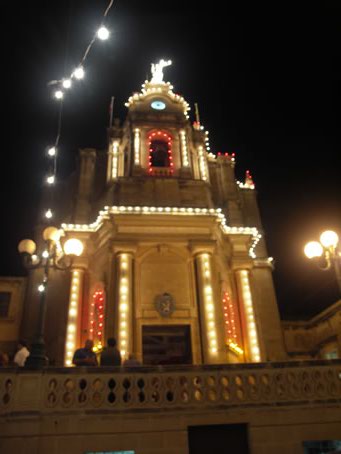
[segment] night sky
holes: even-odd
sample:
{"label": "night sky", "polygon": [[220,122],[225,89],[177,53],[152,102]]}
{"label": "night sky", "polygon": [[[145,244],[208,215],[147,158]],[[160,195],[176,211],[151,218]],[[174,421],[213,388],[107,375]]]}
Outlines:
{"label": "night sky", "polygon": [[[270,255],[275,259],[274,279],[281,313],[284,318],[307,318],[336,301],[338,293],[333,273],[319,271],[302,255],[305,241],[316,239],[324,229],[335,229],[341,236],[340,111],[341,6],[338,1],[298,7],[299,2],[286,2],[274,7],[237,2],[238,7],[216,1],[201,3],[189,0],[168,2],[115,0],[106,22],[112,33],[109,41],[94,43],[85,65],[86,79],[71,90],[64,103],[58,174],[65,177],[73,168],[76,149],[83,147],[105,148],[110,97],[115,96],[114,115],[124,119],[126,110],[124,103],[133,91],[139,91],[145,79],[150,76],[150,63],[164,58],[173,60],[173,65],[165,70],[165,77],[192,106],[192,120],[194,102],[198,102],[202,123],[210,132],[211,151],[236,152],[236,175],[241,181],[247,169],[251,171],[256,185]],[[2,151],[1,174],[2,241],[0,275],[25,275],[16,248],[20,239],[33,236],[33,226],[39,215],[37,206],[47,163],[44,149],[56,139],[58,103],[52,99],[48,81],[69,75],[79,62],[99,23],[108,2],[103,0],[58,1],[54,2],[5,2],[2,6]]]}

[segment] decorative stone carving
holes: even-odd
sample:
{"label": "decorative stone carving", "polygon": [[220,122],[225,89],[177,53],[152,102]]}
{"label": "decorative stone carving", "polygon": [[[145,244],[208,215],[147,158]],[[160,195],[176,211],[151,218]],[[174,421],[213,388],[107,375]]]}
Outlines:
{"label": "decorative stone carving", "polygon": [[168,293],[163,293],[162,295],[158,295],[155,299],[155,307],[156,309],[162,317],[170,317],[174,311],[175,309],[175,302],[173,296]]}

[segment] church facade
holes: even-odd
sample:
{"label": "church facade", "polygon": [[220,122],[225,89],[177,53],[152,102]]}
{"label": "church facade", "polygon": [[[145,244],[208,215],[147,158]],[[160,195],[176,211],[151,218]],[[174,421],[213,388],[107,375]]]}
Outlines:
{"label": "church facade", "polygon": [[[78,170],[67,190],[68,205],[63,218],[64,240],[72,236],[80,239],[86,247],[83,256],[77,259],[71,272],[55,272],[50,276],[47,297],[46,343],[52,365],[71,365],[73,352],[88,338],[93,338],[97,350],[101,350],[107,337],[115,337],[124,357],[133,352],[145,365],[168,364],[218,364],[234,362],[256,362],[286,358],[272,277],[272,263],[267,254],[252,176],[247,172],[245,182],[236,181],[234,172],[235,156],[226,153],[215,155],[210,152],[208,133],[198,119],[192,124],[188,116],[189,104],[179,95],[174,93],[172,85],[163,81],[163,69],[169,62],[162,61],[154,66],[151,80],[144,83],[140,92],[132,95],[126,104],[128,111],[124,122],[115,121],[109,132],[108,149],[106,153],[90,149],[80,150]],[[22,334],[31,339],[37,301],[36,288],[40,278],[39,270],[31,273]]]}
{"label": "church facade", "polygon": [[[127,101],[128,113],[122,125],[117,120],[109,130],[108,149],[104,152],[92,149],[80,150],[78,169],[59,190],[52,210],[61,221],[63,236],[55,242],[57,253],[68,239],[75,238],[83,243],[84,251],[66,271],[50,269],[46,295],[45,343],[51,367],[33,369],[0,367],[0,451],[5,453],[150,454],[196,454],[231,451],[248,454],[296,453],[336,452],[340,444],[341,359],[312,360],[314,338],[324,342],[324,350],[331,355],[339,344],[340,303],[309,323],[281,325],[272,280],[272,261],[267,254],[253,181],[248,171],[244,182],[235,181],[235,155],[210,153],[208,135],[198,118],[193,125],[188,118],[188,105],[163,78],[163,70],[170,62],[162,61],[152,67],[152,79]],[[41,299],[37,289],[42,280],[42,270],[36,269],[25,279],[0,280],[1,310],[0,330],[6,326],[5,336],[0,336],[0,345],[8,349],[20,335],[30,341],[35,337]],[[133,352],[145,367],[71,367],[74,350],[91,338],[98,352],[113,335],[124,358]],[[37,239],[45,226],[38,226]],[[302,342],[309,333],[311,343]],[[287,354],[298,360],[288,362]]]}

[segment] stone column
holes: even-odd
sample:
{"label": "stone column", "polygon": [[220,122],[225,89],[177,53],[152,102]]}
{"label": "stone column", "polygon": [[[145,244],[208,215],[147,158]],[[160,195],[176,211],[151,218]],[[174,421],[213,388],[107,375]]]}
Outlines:
{"label": "stone column", "polygon": [[84,269],[76,268],[71,271],[70,293],[68,309],[65,346],[64,357],[64,363],[67,367],[72,365],[72,358],[75,350],[80,347],[81,321],[81,305],[83,289],[83,285]]}
{"label": "stone column", "polygon": [[134,166],[141,166],[141,132],[139,128],[135,128],[134,131]]}
{"label": "stone column", "polygon": [[221,306],[216,275],[213,270],[212,251],[206,248],[203,250],[197,251],[195,255],[197,288],[198,294],[198,304],[200,327],[201,346],[202,350],[203,362],[205,364],[223,363],[227,362],[226,348],[224,338],[224,331]]}
{"label": "stone column", "polygon": [[116,256],[116,266],[117,270],[116,274],[117,278],[117,312],[116,310],[117,318],[117,344],[123,358],[133,351],[133,254],[130,252],[119,251]]}
{"label": "stone column", "polygon": [[119,175],[119,144],[118,140],[114,140],[111,145],[111,150],[109,155],[111,162],[111,171],[110,178],[111,180],[115,180]]}
{"label": "stone column", "polygon": [[254,304],[260,325],[262,328],[261,336],[262,340],[261,347],[264,359],[268,361],[282,361],[287,359],[287,355],[285,348],[281,323],[272,276],[272,266],[268,259],[254,259],[254,265],[252,271],[253,293]]}
{"label": "stone column", "polygon": [[244,347],[246,354],[247,361],[253,362],[257,362],[261,361],[261,355],[258,332],[256,324],[256,319],[253,302],[250,283],[249,270],[247,269],[237,269],[235,273],[240,304],[241,308],[244,334]]}
{"label": "stone column", "polygon": [[140,176],[145,174],[148,167],[149,159],[149,141],[144,128],[140,126],[131,129],[131,143],[130,148],[131,170],[133,176]]}
{"label": "stone column", "polygon": [[197,146],[197,151],[199,163],[200,179],[209,182],[209,175],[207,159],[207,153],[205,148],[201,145]]}

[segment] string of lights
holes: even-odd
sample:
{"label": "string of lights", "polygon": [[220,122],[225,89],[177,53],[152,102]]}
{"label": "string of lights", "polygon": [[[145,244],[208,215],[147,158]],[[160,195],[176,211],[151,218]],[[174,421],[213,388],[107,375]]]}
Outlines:
{"label": "string of lights", "polygon": [[[55,185],[57,178],[57,167],[58,147],[60,139],[63,109],[63,100],[66,92],[72,88],[73,82],[82,80],[85,76],[85,62],[94,43],[97,39],[103,41],[108,39],[110,35],[110,31],[105,25],[106,18],[115,0],[110,0],[110,1],[103,15],[101,23],[98,29],[92,38],[83,55],[78,66],[73,71],[70,75],[59,80],[53,80],[48,83],[48,86],[53,86],[54,88],[53,97],[60,103],[59,108],[57,132],[56,138],[53,146],[48,147],[47,152],[47,156],[49,160],[48,173],[45,179],[45,183],[49,186]],[[45,219],[50,220],[54,214],[51,207],[47,207],[44,212]],[[50,204],[52,199],[50,198]]]}
{"label": "string of lights", "polygon": [[103,288],[95,291],[92,297],[90,312],[90,329],[89,327],[90,334],[90,338],[93,339],[96,350],[97,351],[101,350],[103,346],[104,319],[104,312],[105,296]]}

